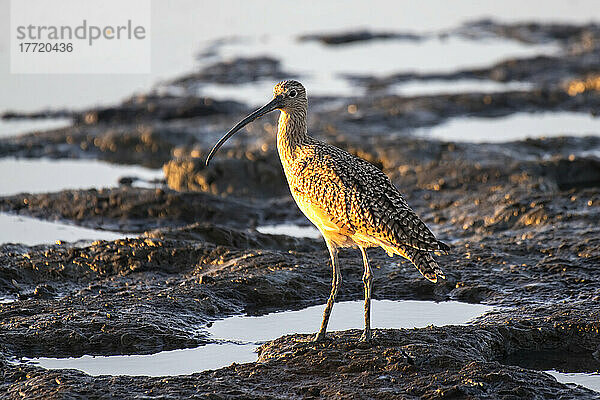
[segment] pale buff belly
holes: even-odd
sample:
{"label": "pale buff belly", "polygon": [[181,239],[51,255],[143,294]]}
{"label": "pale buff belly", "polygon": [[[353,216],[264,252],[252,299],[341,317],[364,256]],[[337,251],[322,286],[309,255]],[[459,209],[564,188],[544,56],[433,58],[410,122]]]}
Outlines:
{"label": "pale buff belly", "polygon": [[331,242],[338,247],[353,247],[357,246],[366,247],[370,247],[379,246],[380,244],[375,242],[372,238],[353,231],[347,227],[341,226],[333,222],[331,218],[322,209],[306,199],[296,191],[292,190],[292,195],[297,205],[304,214],[315,226],[321,233],[326,240]]}
{"label": "pale buff belly", "polygon": [[328,213],[313,200],[305,193],[296,186],[296,178],[294,175],[292,165],[285,163],[282,158],[282,163],[291,193],[296,203],[302,212],[321,233],[325,240],[337,247],[354,247],[359,246],[364,248],[381,246],[390,254],[395,253],[387,243],[383,243],[380,239],[353,230],[352,227],[336,224]]}
{"label": "pale buff belly", "polygon": [[364,248],[377,247],[381,247],[390,257],[394,255],[399,255],[407,259],[407,257],[402,249],[380,238],[354,231],[346,227],[340,226],[334,223],[330,217],[319,208],[306,199],[300,194],[292,190],[292,195],[299,208],[304,214],[317,228],[325,239],[337,247],[355,247],[359,246]]}

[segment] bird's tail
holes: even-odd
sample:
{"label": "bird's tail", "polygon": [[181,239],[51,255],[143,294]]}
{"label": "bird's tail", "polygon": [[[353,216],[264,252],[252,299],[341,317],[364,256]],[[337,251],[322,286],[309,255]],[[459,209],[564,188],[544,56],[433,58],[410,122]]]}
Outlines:
{"label": "bird's tail", "polygon": [[433,257],[431,252],[414,248],[409,246],[403,246],[387,247],[387,246],[383,248],[390,254],[388,255],[397,254],[409,260],[425,278],[434,283],[437,283],[438,278],[444,279],[446,277]]}

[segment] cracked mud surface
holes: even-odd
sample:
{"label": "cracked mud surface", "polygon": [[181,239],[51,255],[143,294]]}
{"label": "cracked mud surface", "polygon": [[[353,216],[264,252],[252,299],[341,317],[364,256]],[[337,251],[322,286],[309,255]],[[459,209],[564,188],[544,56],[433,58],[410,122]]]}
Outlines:
{"label": "cracked mud surface", "polygon": [[[472,116],[495,117],[519,112],[558,111],[597,112],[600,95],[593,83],[570,92],[570,82],[585,82],[598,58],[598,26],[501,25],[483,21],[461,29],[463,35],[498,35],[532,43],[557,42],[569,56],[510,60],[482,71],[459,71],[444,80],[476,75],[500,80],[529,79],[537,85],[529,91],[408,97],[373,94],[402,79],[428,79],[432,76],[352,77],[372,94],[361,98],[317,99],[309,114],[309,132],[372,162],[390,176],[411,205],[440,238],[452,245],[451,253],[437,257],[448,278],[436,285],[424,280],[408,262],[387,257],[381,250],[368,250],[374,272],[374,298],[383,299],[455,300],[499,306],[470,325],[403,329],[377,329],[372,344],[359,343],[360,330],[333,332],[324,344],[311,344],[307,335],[289,335],[261,345],[257,361],[189,375],[162,377],[90,376],[76,370],[50,370],[10,362],[16,358],[156,353],[160,351],[195,347],[214,342],[205,329],[211,321],[242,313],[255,315],[325,303],[331,281],[327,250],[321,240],[258,233],[254,227],[284,223],[307,224],[289,195],[274,146],[274,116],[248,127],[248,133],[231,142],[207,170],[202,159],[216,138],[249,110],[243,104],[149,94],[113,107],[82,112],[73,127],[0,140],[1,156],[72,158],[93,157],[113,162],[162,167],[170,189],[147,189],[124,186],[99,190],[73,190],[44,194],[22,194],[0,198],[0,211],[141,235],[109,242],[28,246],[9,244],[0,245],[0,296],[15,296],[17,301],[0,304],[0,398],[130,397],[149,398],[417,398],[590,399],[600,395],[582,387],[563,384],[541,371],[598,372],[600,368],[600,165],[598,136],[532,139],[505,143],[455,143],[411,136],[405,129],[436,125],[450,118]],[[191,87],[213,81],[242,82],[288,76],[276,60],[261,58],[216,64],[177,82]],[[362,299],[361,262],[358,251],[346,250],[339,256],[344,279],[339,301]],[[331,45],[370,40],[419,40],[392,33],[356,32],[349,36],[309,37]]]}

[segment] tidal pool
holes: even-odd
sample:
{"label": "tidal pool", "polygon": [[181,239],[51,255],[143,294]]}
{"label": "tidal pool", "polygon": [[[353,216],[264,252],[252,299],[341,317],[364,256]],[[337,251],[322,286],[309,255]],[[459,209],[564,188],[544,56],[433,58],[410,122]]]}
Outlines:
{"label": "tidal pool", "polygon": [[[242,363],[255,361],[257,357],[255,351],[260,343],[288,334],[299,333],[315,333],[319,326],[324,305],[319,305],[296,311],[287,311],[268,314],[261,316],[235,316],[214,322],[207,330],[217,343],[190,349],[167,351],[149,355],[115,356],[99,357],[85,356],[77,358],[36,358],[23,360],[50,369],[77,369],[92,375],[143,375],[154,376],[183,375],[210,369],[217,369],[234,363]],[[401,301],[373,300],[372,305],[372,324],[373,328],[412,328],[432,325],[465,324],[470,320],[492,309],[491,306],[455,302]],[[330,331],[357,328],[362,328],[363,301],[350,301],[336,303],[329,322]]]}
{"label": "tidal pool", "polygon": [[558,382],[565,383],[573,383],[587,388],[596,391],[600,392],[600,373],[564,373],[553,370],[545,371],[545,372],[555,377]]}
{"label": "tidal pool", "polygon": [[565,112],[545,112],[543,113],[519,113],[497,118],[473,117],[451,119],[440,125],[429,128],[420,128],[415,130],[415,134],[450,141],[483,143],[488,142],[504,142],[539,137],[600,135],[600,119],[587,113]]}
{"label": "tidal pool", "polygon": [[125,234],[108,231],[90,229],[62,223],[46,221],[24,216],[0,213],[0,244],[9,243],[18,243],[28,245],[55,244],[58,240],[68,242],[103,240],[114,240],[125,237]]}
{"label": "tidal pool", "polygon": [[[480,304],[471,304],[452,301],[442,302],[407,300],[400,301],[380,300],[373,300],[371,307],[371,322],[373,328],[404,328],[408,329],[425,327],[431,325],[438,326],[464,324],[474,318],[490,311],[493,307]],[[214,322],[209,329],[211,335],[220,339],[254,342],[268,341],[287,334],[298,333],[312,333],[317,331],[321,321],[324,305],[318,305],[295,311],[288,311],[258,316],[235,316]],[[363,328],[364,321],[363,317],[364,305],[362,301],[346,301],[335,304],[329,322],[328,329],[333,331]]]}
{"label": "tidal pool", "polygon": [[529,90],[534,86],[530,83],[524,82],[501,82],[489,80],[468,79],[448,80],[433,79],[429,80],[417,80],[404,82],[393,85],[388,89],[390,93],[406,96],[420,96],[450,94],[476,92],[488,93],[525,90]]}
{"label": "tidal pool", "polygon": [[319,231],[313,226],[303,226],[292,224],[280,224],[276,225],[268,225],[257,227],[256,230],[261,233],[265,234],[280,235],[284,235],[301,238],[301,237],[310,238],[315,238],[317,239],[322,237]]}
{"label": "tidal pool", "polygon": [[103,375],[157,376],[187,375],[204,370],[221,368],[235,362],[240,363],[252,362],[256,360],[255,344],[248,344],[224,343],[220,344],[210,344],[196,348],[167,351],[149,355],[105,356],[91,356],[87,355],[77,358],[38,358],[25,361],[33,363],[48,369],[77,369],[94,376]]}
{"label": "tidal pool", "polygon": [[[473,40],[458,36],[441,37],[433,36],[421,41],[403,40],[377,40],[353,43],[341,46],[327,46],[317,42],[301,42],[289,37],[275,36],[253,40],[232,41],[219,47],[217,57],[225,60],[237,57],[251,57],[267,55],[281,60],[284,70],[300,75],[303,83],[309,91],[310,95],[363,96],[363,89],[352,84],[344,77],[348,74],[384,76],[388,74],[409,72],[434,73],[450,72],[462,69],[488,66],[507,58],[532,56],[544,54],[556,54],[560,49],[553,44],[529,45],[510,40],[492,38],[477,40]],[[244,84],[227,85],[223,84],[202,84],[197,87],[197,95],[241,101],[251,105],[260,105],[270,96],[274,82],[270,79]],[[310,64],[305,63],[307,59],[311,60]]]}
{"label": "tidal pool", "polygon": [[163,178],[162,170],[156,170],[135,166],[117,165],[95,160],[66,160],[2,158],[0,162],[0,196],[4,196],[22,193],[33,193],[54,192],[67,189],[79,189],[109,187],[117,186],[120,177],[135,177],[144,180],[154,180]]}

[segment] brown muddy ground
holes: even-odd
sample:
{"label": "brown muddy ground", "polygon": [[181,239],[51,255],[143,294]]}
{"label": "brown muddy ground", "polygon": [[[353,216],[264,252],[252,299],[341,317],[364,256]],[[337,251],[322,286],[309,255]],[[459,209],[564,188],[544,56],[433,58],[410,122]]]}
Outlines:
{"label": "brown muddy ground", "polygon": [[[202,158],[215,140],[248,110],[243,104],[180,96],[143,95],[114,107],[78,113],[73,127],[0,140],[0,156],[73,158],[88,157],[163,168],[169,189],[145,189],[123,185],[115,188],[0,197],[0,211],[125,232],[147,232],[134,239],[29,247],[17,244],[0,245],[0,296],[17,296],[16,302],[0,304],[0,398],[416,398],[590,399],[600,395],[580,386],[562,384],[541,371],[600,372],[600,165],[598,137],[562,137],[493,144],[456,143],[413,137],[406,129],[439,124],[449,118],[465,116],[500,116],[525,111],[598,111],[600,96],[592,75],[600,62],[598,26],[530,25],[500,25],[485,21],[460,28],[463,35],[496,35],[529,42],[555,42],[564,47],[564,56],[511,60],[477,71],[460,71],[445,78],[451,80],[466,76],[502,80],[527,79],[536,84],[530,91],[403,97],[378,94],[381,89],[401,79],[432,79],[427,76],[351,77],[371,94],[362,98],[311,99],[310,132],[374,163],[390,176],[416,211],[453,250],[438,258],[448,278],[436,285],[424,280],[409,263],[389,258],[379,250],[368,251],[375,269],[374,298],[383,299],[455,300],[501,307],[470,325],[375,331],[373,344],[358,343],[359,330],[332,333],[325,344],[312,344],[306,335],[286,336],[262,345],[257,362],[175,377],[90,376],[74,370],[50,370],[11,362],[22,357],[63,357],[87,355],[146,354],[212,343],[205,327],[213,320],[241,313],[258,314],[323,304],[329,294],[330,276],[327,251],[320,240],[261,234],[254,227],[282,223],[307,223],[290,198],[274,148],[274,115],[231,142],[207,170]],[[261,58],[220,63],[173,82],[187,89],[213,81],[232,82],[289,76],[274,59]],[[339,300],[362,299],[361,261],[356,250],[341,253],[343,279]],[[375,39],[420,40],[406,33],[355,32],[337,36],[304,36],[332,45]]]}

